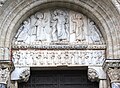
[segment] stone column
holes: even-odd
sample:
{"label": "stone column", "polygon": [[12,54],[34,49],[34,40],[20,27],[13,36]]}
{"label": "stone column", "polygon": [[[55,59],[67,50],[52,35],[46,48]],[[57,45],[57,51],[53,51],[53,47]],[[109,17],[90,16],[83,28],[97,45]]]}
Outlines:
{"label": "stone column", "polygon": [[107,88],[107,80],[105,79],[100,79],[99,82],[99,88]]}
{"label": "stone column", "polygon": [[120,88],[120,68],[115,67],[113,68],[108,68],[107,73],[110,79],[112,88]]}

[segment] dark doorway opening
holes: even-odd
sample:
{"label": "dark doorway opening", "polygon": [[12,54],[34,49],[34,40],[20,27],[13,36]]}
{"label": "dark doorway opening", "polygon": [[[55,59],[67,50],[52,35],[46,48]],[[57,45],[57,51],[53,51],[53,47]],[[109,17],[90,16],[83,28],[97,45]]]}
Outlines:
{"label": "dark doorway opening", "polygon": [[97,82],[92,82],[88,80],[87,74],[87,70],[37,70],[39,71],[33,70],[35,71],[31,71],[31,75],[29,81],[26,83],[19,83],[19,88],[99,88],[99,83]]}

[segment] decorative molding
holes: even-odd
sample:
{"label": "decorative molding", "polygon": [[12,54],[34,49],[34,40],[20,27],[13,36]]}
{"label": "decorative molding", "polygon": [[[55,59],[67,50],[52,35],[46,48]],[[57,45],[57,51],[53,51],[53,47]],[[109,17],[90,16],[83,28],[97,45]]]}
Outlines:
{"label": "decorative molding", "polygon": [[95,69],[91,68],[89,68],[88,71],[88,79],[93,82],[96,81],[100,80],[99,79],[99,75]]}
{"label": "decorative molding", "polygon": [[102,67],[104,67],[102,68],[106,71],[110,68],[118,67],[119,69],[120,65],[120,59],[105,59],[105,60]]}
{"label": "decorative molding", "polygon": [[103,50],[13,50],[12,53],[13,55],[12,60],[15,66],[16,67],[20,67],[22,66],[27,67],[25,66],[30,67],[31,67],[38,66],[36,67],[49,66],[60,66],[64,65],[69,66],[82,66],[95,65],[102,66],[103,63],[105,58],[105,51]]}
{"label": "decorative molding", "polygon": [[54,49],[59,50],[82,50],[80,49],[88,50],[92,50],[90,49],[94,50],[98,49],[99,50],[105,50],[106,49],[106,45],[91,45],[85,44],[73,43],[69,44],[71,43],[62,43],[64,44],[56,43],[57,44],[53,43],[55,44],[48,44],[50,43],[46,44],[48,43],[44,44],[35,43],[34,45],[34,43],[31,45],[23,44],[21,43],[17,45],[13,45],[12,48],[13,49],[38,49],[47,50],[45,49],[49,50],[53,49],[52,50]]}
{"label": "decorative molding", "polygon": [[115,83],[119,83],[120,81],[120,68],[115,67],[113,68],[108,68],[107,73],[112,83],[117,82]]}

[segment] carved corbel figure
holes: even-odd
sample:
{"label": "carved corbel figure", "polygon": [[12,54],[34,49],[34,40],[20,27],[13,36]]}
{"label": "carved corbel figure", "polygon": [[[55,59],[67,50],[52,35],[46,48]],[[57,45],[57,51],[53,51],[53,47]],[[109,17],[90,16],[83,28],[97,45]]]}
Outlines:
{"label": "carved corbel figure", "polygon": [[19,77],[21,80],[22,81],[27,82],[29,79],[30,74],[30,70],[28,69],[24,69],[26,70],[23,70],[19,76]]}
{"label": "carved corbel figure", "polygon": [[100,80],[99,79],[99,76],[96,70],[92,68],[89,68],[88,71],[88,79],[93,82],[96,81]]}

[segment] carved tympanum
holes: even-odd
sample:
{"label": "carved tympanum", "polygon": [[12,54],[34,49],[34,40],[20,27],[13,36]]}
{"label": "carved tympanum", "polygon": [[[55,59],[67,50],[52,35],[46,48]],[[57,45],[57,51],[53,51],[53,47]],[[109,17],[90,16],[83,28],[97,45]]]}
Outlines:
{"label": "carved tympanum", "polygon": [[46,10],[38,12],[35,14],[31,16],[22,23],[13,41],[13,45],[15,45],[28,44],[29,46],[35,44],[43,44],[50,43],[50,45],[52,41],[52,43],[56,43],[56,45],[67,42],[68,44],[73,42],[78,43],[78,42],[82,44],[84,43],[89,44],[104,44],[103,38],[100,33],[99,30],[95,24],[95,23],[85,16],[83,14],[76,12],[65,9],[49,9],[51,10]]}

